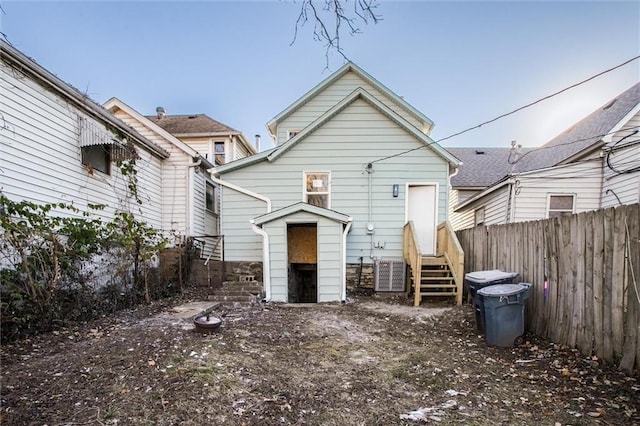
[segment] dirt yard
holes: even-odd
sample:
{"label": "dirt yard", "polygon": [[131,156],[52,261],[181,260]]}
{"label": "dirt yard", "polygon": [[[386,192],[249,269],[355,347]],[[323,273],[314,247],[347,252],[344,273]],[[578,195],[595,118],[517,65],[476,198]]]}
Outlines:
{"label": "dirt yard", "polygon": [[1,425],[408,425],[412,424],[511,425],[640,425],[640,377],[628,377],[592,358],[583,358],[573,351],[528,336],[518,348],[489,348],[476,330],[471,307],[411,308],[408,301],[358,297],[353,303],[294,306],[271,303],[213,311],[224,318],[223,324],[213,335],[194,333],[191,322],[166,314],[170,307],[158,304],[11,345],[2,347]]}

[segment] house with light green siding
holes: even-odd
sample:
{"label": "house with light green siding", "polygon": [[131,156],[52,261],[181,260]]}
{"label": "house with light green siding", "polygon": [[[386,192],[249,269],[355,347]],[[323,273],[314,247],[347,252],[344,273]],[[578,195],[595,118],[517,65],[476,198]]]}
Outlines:
{"label": "house with light green siding", "polygon": [[[222,187],[221,222],[226,262],[262,262],[265,299],[271,301],[294,302],[345,301],[347,285],[373,281],[376,290],[408,291],[409,286],[404,277],[407,269],[419,304],[422,294],[437,293],[461,298],[462,292],[456,280],[462,277],[459,260],[463,254],[450,255],[456,243],[447,226],[449,179],[459,165],[459,161],[429,137],[433,122],[353,63],[347,63],[271,120],[267,125],[276,148],[214,168],[214,180]],[[425,279],[421,274],[424,265],[435,265],[443,279]],[[454,267],[445,268],[447,262]]]}

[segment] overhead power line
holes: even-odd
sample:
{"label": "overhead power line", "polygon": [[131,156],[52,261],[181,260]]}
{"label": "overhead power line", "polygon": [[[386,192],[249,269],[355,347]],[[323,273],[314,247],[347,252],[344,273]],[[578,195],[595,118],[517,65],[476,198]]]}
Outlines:
{"label": "overhead power line", "polygon": [[600,72],[594,75],[551,94],[538,99],[515,109],[509,112],[500,115],[494,118],[460,131],[439,139],[431,143],[384,157],[372,161],[369,163],[375,163],[406,154],[458,136],[486,125],[494,122],[528,108],[565,92],[569,90],[584,84],[596,78],[620,68],[636,60],[640,59],[640,54],[627,60],[615,66]]}

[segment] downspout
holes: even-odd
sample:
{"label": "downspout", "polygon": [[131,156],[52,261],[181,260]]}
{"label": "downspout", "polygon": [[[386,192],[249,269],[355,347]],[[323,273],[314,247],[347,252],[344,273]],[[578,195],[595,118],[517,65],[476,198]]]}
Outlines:
{"label": "downspout", "polygon": [[187,215],[188,219],[187,228],[187,237],[191,237],[193,233],[194,215],[194,180],[195,168],[201,166],[202,159],[198,157],[198,160],[188,165],[189,169],[188,180],[188,203],[187,208],[188,210]]}
{"label": "downspout", "polygon": [[265,196],[241,187],[214,177],[212,174],[211,177],[212,181],[222,186],[224,186],[241,193],[251,197],[262,201],[266,203],[266,209],[267,209],[266,213],[270,213],[272,208],[271,205],[271,200]]}
{"label": "downspout", "polygon": [[353,218],[350,216],[343,232],[342,239],[343,262],[342,269],[342,302],[346,302],[346,261],[347,255],[346,257],[347,245],[346,243],[347,239],[347,235],[349,232],[352,224]]}
{"label": "downspout", "polygon": [[253,231],[263,237],[263,283],[265,291],[265,301],[268,302],[271,300],[270,275],[270,263],[269,242],[269,238],[267,233],[260,227],[258,227],[253,219],[249,220]]}
{"label": "downspout", "polygon": [[[265,301],[269,302],[271,298],[270,277],[270,264],[269,241],[268,234],[261,228],[256,225],[253,219],[248,222],[252,225],[252,230],[263,237],[263,285],[265,289]],[[272,211],[272,207],[271,200],[265,196],[220,179],[216,178],[211,173],[211,178],[213,182],[251,197],[262,201],[266,203],[266,208],[268,214]]]}
{"label": "downspout", "polygon": [[456,207],[451,204],[451,196],[452,188],[451,179],[457,175],[460,169],[459,167],[455,167],[453,173],[450,173],[447,181],[448,185],[447,192],[447,204],[449,207],[446,211],[447,217],[446,215],[445,221],[450,221],[454,211],[454,207]]}

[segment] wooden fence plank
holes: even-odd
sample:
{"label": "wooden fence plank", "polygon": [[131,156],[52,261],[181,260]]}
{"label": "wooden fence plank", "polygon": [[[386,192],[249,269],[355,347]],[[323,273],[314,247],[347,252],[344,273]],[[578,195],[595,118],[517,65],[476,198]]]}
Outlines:
{"label": "wooden fence plank", "polygon": [[627,206],[626,213],[625,239],[627,246],[627,256],[626,260],[627,270],[627,280],[628,286],[626,294],[627,298],[627,310],[625,320],[625,340],[623,350],[623,355],[620,364],[620,368],[626,372],[630,373],[636,368],[640,370],[640,289],[638,286],[638,280],[640,275],[640,206],[638,204],[631,206]]}
{"label": "wooden fence plank", "polygon": [[559,326],[561,319],[558,315],[558,307],[560,290],[559,283],[559,277],[558,273],[559,269],[558,264],[559,242],[558,233],[556,230],[557,226],[557,221],[553,219],[549,221],[549,231],[548,235],[550,247],[550,254],[549,258],[550,272],[549,298],[550,302],[549,309],[549,316],[550,324],[554,324],[549,329],[549,336],[555,341],[559,341]]}
{"label": "wooden fence plank", "polygon": [[604,255],[605,245],[604,222],[604,212],[594,217],[593,225],[594,233],[593,250],[594,250],[592,271],[593,283],[593,295],[594,309],[593,313],[594,327],[593,333],[595,354],[600,358],[604,358],[604,320],[603,316],[604,278]]}
{"label": "wooden fence plank", "polygon": [[591,354],[593,350],[594,320],[593,319],[594,304],[593,281],[593,273],[590,271],[594,261],[594,220],[595,212],[589,212],[584,215],[585,246],[584,259],[584,298],[585,302],[584,317],[584,325],[581,346],[584,354]]}
{"label": "wooden fence plank", "polygon": [[574,331],[573,336],[573,340],[569,339],[569,344],[578,348],[584,351],[584,344],[585,288],[585,233],[586,215],[573,215],[571,220],[572,232],[571,232],[574,243],[573,251],[575,256],[575,262],[572,267],[574,274],[574,280],[573,287],[574,291],[573,306],[571,307],[573,314],[572,326],[569,327]]}
{"label": "wooden fence plank", "polygon": [[612,302],[612,273],[613,235],[614,208],[604,209],[604,260],[603,264],[604,268],[603,299],[603,353],[602,357],[605,359],[613,359],[613,353],[612,322],[611,314]]}
{"label": "wooden fence plank", "polygon": [[626,248],[625,241],[625,233],[626,211],[624,207],[614,208],[613,236],[609,239],[613,241],[612,263],[611,267],[612,269],[611,294],[612,298],[611,311],[612,335],[612,346],[614,359],[622,355],[624,336],[624,312],[625,308],[624,304],[625,290],[624,281],[625,259]]}

